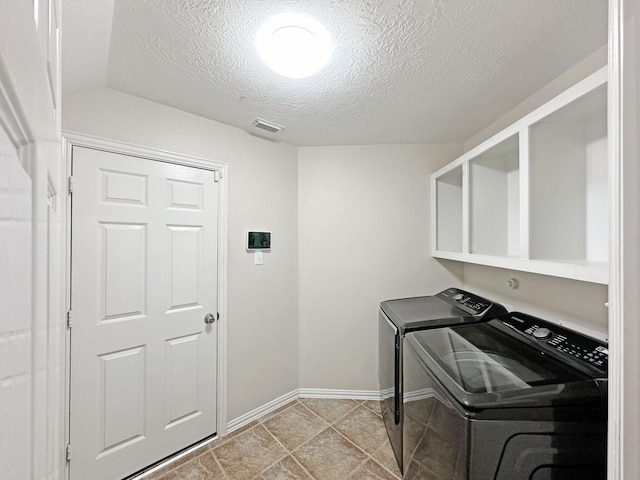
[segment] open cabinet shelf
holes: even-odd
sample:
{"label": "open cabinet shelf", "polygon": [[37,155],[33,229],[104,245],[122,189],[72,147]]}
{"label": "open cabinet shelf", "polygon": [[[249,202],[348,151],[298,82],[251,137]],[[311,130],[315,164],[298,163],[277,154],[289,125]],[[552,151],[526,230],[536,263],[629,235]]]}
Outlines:
{"label": "open cabinet shelf", "polygon": [[608,284],[608,227],[607,98],[607,70],[603,68],[520,120],[436,172],[432,176],[433,199],[432,206],[432,255],[436,257],[599,283]]}

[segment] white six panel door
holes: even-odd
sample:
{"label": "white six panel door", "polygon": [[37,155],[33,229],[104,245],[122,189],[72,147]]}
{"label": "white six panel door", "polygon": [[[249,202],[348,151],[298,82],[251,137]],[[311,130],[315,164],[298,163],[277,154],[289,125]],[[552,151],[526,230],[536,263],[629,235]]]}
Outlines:
{"label": "white six panel door", "polygon": [[73,147],[72,248],[72,297],[70,427],[71,459],[70,466],[71,480],[120,479],[214,433],[216,428],[216,366],[217,324],[204,323],[205,314],[217,312],[217,184],[211,171],[85,148]]}

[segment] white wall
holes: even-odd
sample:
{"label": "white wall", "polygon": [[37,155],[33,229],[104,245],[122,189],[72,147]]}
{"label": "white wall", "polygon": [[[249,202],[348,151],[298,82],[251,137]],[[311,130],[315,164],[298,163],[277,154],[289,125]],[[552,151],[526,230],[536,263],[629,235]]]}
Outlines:
{"label": "white wall", "polygon": [[456,145],[410,145],[388,146],[374,145],[370,146],[324,147],[299,148],[299,188],[300,388],[316,389],[377,390],[377,319],[379,303],[387,299],[435,293],[448,286],[461,284],[462,265],[454,262],[439,262],[430,257],[430,191],[429,175],[461,153]]}
{"label": "white wall", "polygon": [[0,323],[0,459],[0,474],[3,478],[60,479],[64,472],[63,447],[63,314],[60,298],[64,282],[59,268],[62,263],[61,244],[57,242],[61,216],[56,208],[59,199],[60,171],[58,52],[57,48],[59,11],[59,2],[9,0],[0,4],[0,174],[2,185],[0,189],[0,294],[3,319]]}
{"label": "white wall", "polygon": [[[100,89],[63,98],[63,129],[128,143],[210,159],[228,164],[228,317],[221,320],[228,323],[228,421],[233,419],[298,388],[298,330],[297,307],[298,290],[297,271],[297,148],[255,137],[237,129],[149,101],[107,89]],[[245,251],[245,236],[248,229],[265,229],[272,232],[272,250],[264,254],[264,265],[253,266],[253,255]]]}
{"label": "white wall", "polygon": [[0,129],[0,304],[3,309],[3,319],[0,325],[0,417],[1,432],[0,437],[0,472],[11,478],[30,478],[32,365],[31,358],[31,248],[32,244],[31,235],[32,220],[31,203],[31,182],[25,171],[21,168],[14,148],[4,131]]}
{"label": "white wall", "polygon": [[[511,310],[519,311],[553,321],[601,339],[607,339],[607,319],[608,311],[605,304],[608,300],[606,286],[598,284],[571,280],[555,277],[472,264],[466,264],[464,271],[465,287],[474,292],[504,304]],[[515,278],[518,282],[518,289],[513,289],[506,285],[509,278]]]}
{"label": "white wall", "polygon": [[576,83],[607,64],[607,45],[603,45],[600,49],[572,67],[535,93],[521,102],[508,112],[485,127],[464,142],[464,152],[468,151],[553,98]]}

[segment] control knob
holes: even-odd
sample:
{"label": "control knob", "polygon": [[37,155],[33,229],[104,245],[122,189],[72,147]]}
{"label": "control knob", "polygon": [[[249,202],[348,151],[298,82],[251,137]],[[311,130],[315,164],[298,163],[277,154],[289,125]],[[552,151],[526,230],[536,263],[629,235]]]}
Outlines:
{"label": "control knob", "polygon": [[533,333],[533,337],[537,339],[542,340],[546,339],[552,336],[553,335],[552,331],[547,328],[542,327],[544,328],[539,328],[534,331]]}

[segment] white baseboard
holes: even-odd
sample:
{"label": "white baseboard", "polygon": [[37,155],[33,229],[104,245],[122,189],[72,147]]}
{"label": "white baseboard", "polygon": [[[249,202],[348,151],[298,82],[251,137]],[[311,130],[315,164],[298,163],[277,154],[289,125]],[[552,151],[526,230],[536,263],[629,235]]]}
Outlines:
{"label": "white baseboard", "polygon": [[436,397],[436,392],[431,388],[428,388],[404,393],[403,398],[405,403],[415,401]]}
{"label": "white baseboard", "polygon": [[227,425],[227,433],[230,433],[250,423],[255,420],[257,420],[263,416],[298,398],[298,390],[294,390],[263,405],[231,421]]}
{"label": "white baseboard", "polygon": [[227,423],[227,434],[252,422],[298,398],[312,398],[345,399],[370,400],[380,401],[380,391],[350,390],[322,389],[309,389],[305,388],[292,391],[261,406]]}
{"label": "white baseboard", "polygon": [[313,389],[303,388],[298,391],[299,398],[316,398],[339,399],[347,399],[370,400],[381,401],[380,391],[354,390],[321,389]]}

